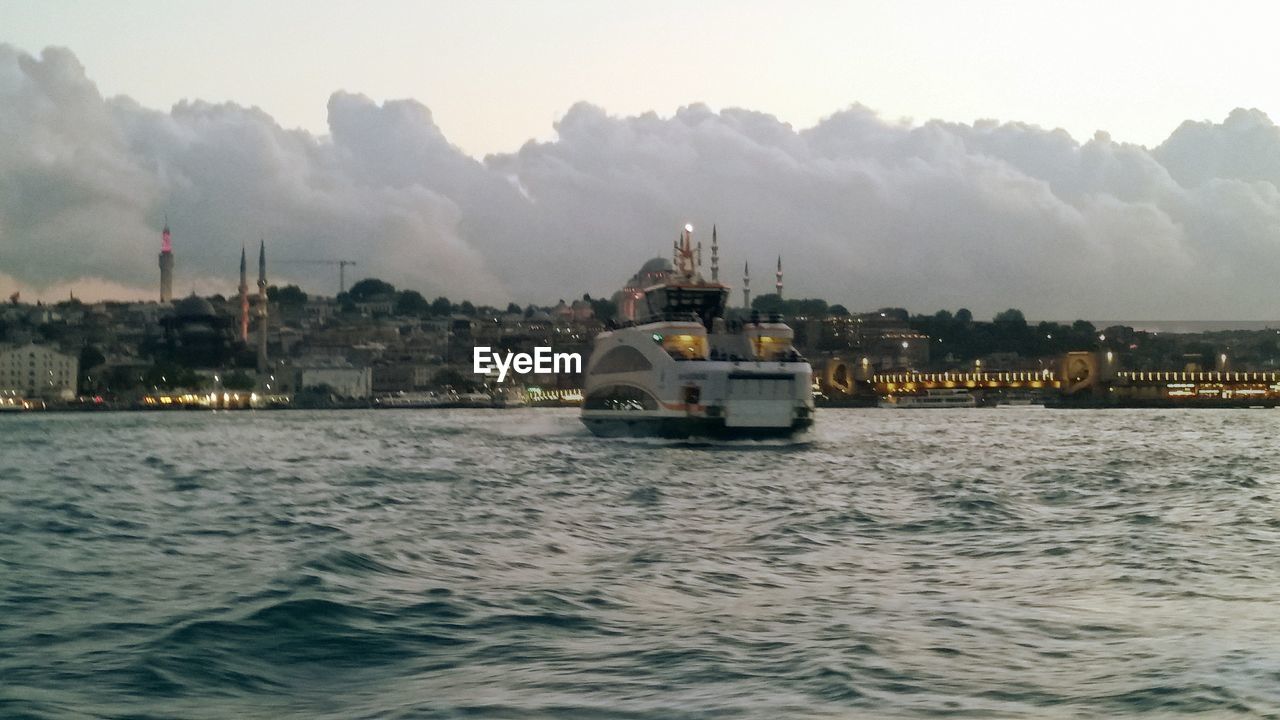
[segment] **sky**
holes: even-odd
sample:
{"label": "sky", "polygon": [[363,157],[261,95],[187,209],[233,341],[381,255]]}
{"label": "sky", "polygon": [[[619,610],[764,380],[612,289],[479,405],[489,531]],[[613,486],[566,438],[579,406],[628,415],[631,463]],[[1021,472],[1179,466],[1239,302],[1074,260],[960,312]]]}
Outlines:
{"label": "sky", "polygon": [[[1040,317],[1275,318],[1267,281],[1280,267],[1277,191],[1280,141],[1267,113],[1280,112],[1280,47],[1272,36],[1280,12],[1266,3],[1114,2],[527,2],[0,2],[0,130],[23,140],[0,155],[0,288],[38,296],[150,294],[154,278],[153,236],[166,211],[175,225],[181,288],[222,292],[225,257],[264,235],[280,260],[345,257],[408,287],[483,301],[552,302],[565,293],[608,294],[687,220],[724,227],[726,261],[752,260],[762,268],[782,252],[793,291],[867,309],[898,304],[917,312],[968,305],[981,315],[1014,305]],[[279,277],[325,288],[319,270],[279,265]],[[577,272],[586,254],[596,273]]]}
{"label": "sky", "polygon": [[32,53],[52,44],[71,48],[88,68],[105,95],[126,94],[147,107],[164,108],[191,98],[261,107],[285,127],[326,131],[325,102],[335,89],[359,92],[376,99],[415,98],[430,106],[445,136],[473,157],[515,150],[530,138],[551,139],[551,124],[576,102],[585,100],[615,113],[669,112],[690,103],[758,109],[803,127],[857,102],[888,117],[970,122],[982,118],[1025,121],[1088,138],[1099,128],[1133,143],[1157,144],[1184,119],[1218,119],[1233,107],[1280,107],[1280,84],[1274,83],[1276,10],[1267,3],[1138,2],[764,2],[753,0],[618,2],[577,0],[367,3],[275,0],[271,2],[127,0],[110,3],[0,0],[0,39]]}

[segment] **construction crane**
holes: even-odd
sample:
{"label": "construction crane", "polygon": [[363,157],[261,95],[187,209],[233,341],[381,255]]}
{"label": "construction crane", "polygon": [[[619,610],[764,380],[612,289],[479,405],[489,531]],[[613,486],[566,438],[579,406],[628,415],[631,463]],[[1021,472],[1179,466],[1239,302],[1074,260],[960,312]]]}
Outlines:
{"label": "construction crane", "polygon": [[339,267],[340,294],[345,292],[345,268],[348,266],[356,266],[357,262],[350,260],[283,260],[279,264],[307,264],[336,265]]}

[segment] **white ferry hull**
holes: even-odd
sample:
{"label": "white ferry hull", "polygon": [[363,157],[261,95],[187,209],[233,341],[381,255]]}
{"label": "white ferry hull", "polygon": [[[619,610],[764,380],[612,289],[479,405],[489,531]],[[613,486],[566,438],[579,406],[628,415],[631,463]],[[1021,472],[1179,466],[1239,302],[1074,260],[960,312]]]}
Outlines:
{"label": "white ferry hull", "polygon": [[589,417],[585,413],[581,420],[593,434],[602,437],[652,437],[672,439],[702,438],[719,439],[765,439],[788,438],[808,430],[813,424],[812,417],[795,419],[785,426],[730,426],[721,418],[674,417],[624,418]]}

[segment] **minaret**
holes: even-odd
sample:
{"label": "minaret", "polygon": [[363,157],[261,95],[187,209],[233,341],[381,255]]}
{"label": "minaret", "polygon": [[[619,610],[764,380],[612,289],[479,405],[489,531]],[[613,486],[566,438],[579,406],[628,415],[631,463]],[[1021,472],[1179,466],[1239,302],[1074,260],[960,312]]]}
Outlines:
{"label": "minaret", "polygon": [[170,229],[166,219],[162,234],[162,247],[159,257],[159,267],[161,272],[160,285],[160,302],[167,303],[172,300],[172,292],[174,261],[172,249]]}
{"label": "minaret", "polygon": [[247,344],[249,337],[249,313],[250,307],[248,295],[246,251],[242,243],[242,252],[240,262],[240,278],[238,290],[239,290],[240,308],[240,335],[241,341]]}
{"label": "minaret", "polygon": [[675,256],[675,271],[678,277],[689,279],[698,278],[697,261],[692,241],[692,235],[693,229],[691,225],[686,224],[677,244]]}
{"label": "minaret", "polygon": [[751,306],[750,300],[749,273],[749,262],[744,262],[743,291],[743,305],[745,309],[750,310]]}
{"label": "minaret", "polygon": [[713,224],[711,251],[711,273],[713,282],[718,282],[718,271],[719,267],[718,248],[718,241],[717,237],[716,226]]}
{"label": "minaret", "polygon": [[776,284],[775,284],[777,296],[781,300],[783,296],[783,274],[781,257],[779,254],[777,263],[776,280]]}
{"label": "minaret", "polygon": [[259,373],[265,373],[267,369],[267,336],[268,322],[266,266],[265,251],[265,240],[260,242],[258,290],[258,306],[257,313],[259,320],[259,341],[257,359]]}

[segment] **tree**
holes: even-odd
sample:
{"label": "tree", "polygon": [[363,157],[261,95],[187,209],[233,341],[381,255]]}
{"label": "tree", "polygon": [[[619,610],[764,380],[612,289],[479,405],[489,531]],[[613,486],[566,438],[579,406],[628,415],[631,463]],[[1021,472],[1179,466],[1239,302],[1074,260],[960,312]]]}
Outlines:
{"label": "tree", "polygon": [[237,370],[223,377],[222,384],[224,388],[232,390],[239,390],[246,391],[254,389],[256,382],[251,376],[240,370]]}
{"label": "tree", "polygon": [[843,304],[834,304],[829,307],[828,311],[830,315],[840,317],[848,317],[851,313]]}
{"label": "tree", "polygon": [[594,317],[603,321],[617,316],[617,306],[613,301],[606,299],[594,299],[590,301]]}
{"label": "tree", "polygon": [[1012,325],[1025,326],[1026,322],[1024,315],[1020,310],[1011,308],[995,314],[993,320],[995,323]]}
{"label": "tree", "polygon": [[139,387],[142,381],[135,368],[124,366],[114,366],[107,371],[97,384],[108,392],[118,394]]}
{"label": "tree", "polygon": [[762,314],[781,314],[783,311],[783,300],[776,294],[765,294],[752,298],[751,309]]}
{"label": "tree", "polygon": [[936,312],[934,316],[933,315],[934,320],[941,324],[950,324],[954,318],[951,312],[943,309]]}
{"label": "tree", "polygon": [[458,306],[458,310],[462,315],[472,316],[476,316],[476,307],[469,301],[464,301]]}
{"label": "tree", "polygon": [[439,387],[452,387],[456,389],[468,389],[472,386],[472,382],[464,375],[455,369],[446,367],[437,372],[433,377],[433,383]]}
{"label": "tree", "polygon": [[90,380],[92,371],[106,361],[105,357],[94,345],[87,345],[82,348],[79,357],[79,371],[78,386],[81,392],[86,392],[92,387],[100,383],[95,383]]}
{"label": "tree", "polygon": [[507,305],[506,313],[511,314],[520,314],[523,312],[519,305],[513,302],[512,302]]}
{"label": "tree", "polygon": [[353,300],[359,302],[366,301],[376,296],[385,295],[390,295],[395,293],[395,287],[391,284],[375,278],[365,278],[355,283],[348,291]]}
{"label": "tree", "polygon": [[400,315],[406,315],[419,316],[427,314],[431,311],[431,305],[419,292],[412,290],[404,290],[398,294],[395,307],[395,312]]}
{"label": "tree", "polygon": [[269,300],[284,306],[300,306],[306,303],[308,296],[298,285],[291,284],[283,287],[272,286],[268,286],[267,291],[267,295]]}
{"label": "tree", "polygon": [[85,371],[90,370],[104,363],[106,359],[102,352],[92,345],[87,345],[82,348],[79,357],[79,363],[81,371]]}
{"label": "tree", "polygon": [[971,311],[966,308],[961,308],[956,311],[954,318],[958,322],[964,324],[971,324],[973,321],[973,316]]}
{"label": "tree", "polygon": [[172,389],[176,388],[198,390],[204,385],[205,381],[203,377],[195,373],[192,369],[165,362],[160,362],[147,369],[144,374],[144,384],[162,389]]}
{"label": "tree", "polygon": [[1093,323],[1082,319],[1078,319],[1071,325],[1073,332],[1092,335],[1096,333],[1096,328]]}
{"label": "tree", "polygon": [[445,296],[441,296],[433,300],[430,307],[431,314],[435,316],[449,316],[452,312],[452,304]]}

